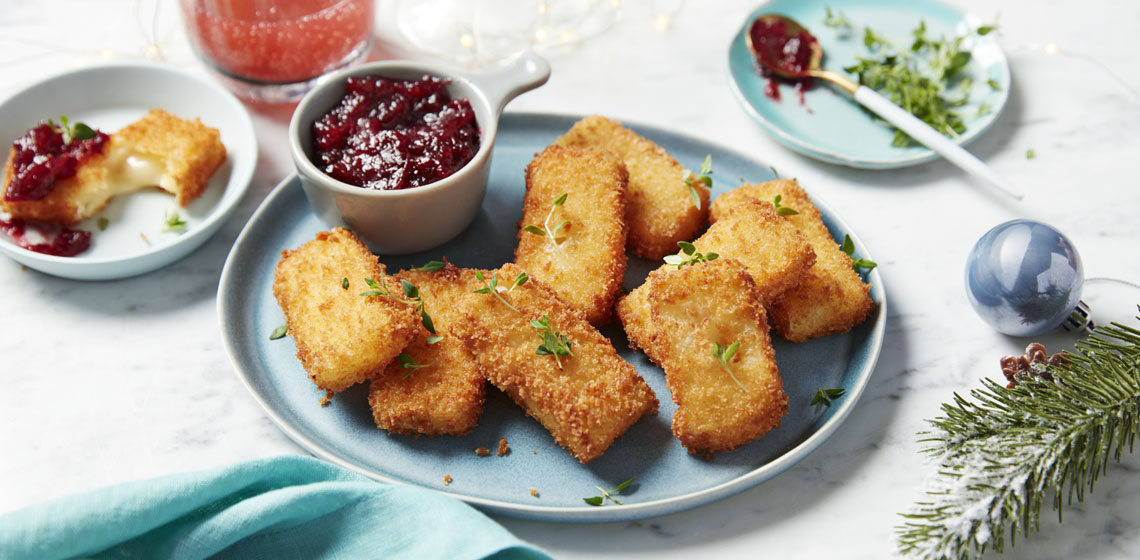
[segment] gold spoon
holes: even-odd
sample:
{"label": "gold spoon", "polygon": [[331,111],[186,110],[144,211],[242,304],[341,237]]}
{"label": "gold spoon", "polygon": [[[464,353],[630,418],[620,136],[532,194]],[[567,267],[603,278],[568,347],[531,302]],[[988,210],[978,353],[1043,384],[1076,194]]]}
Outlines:
{"label": "gold spoon", "polygon": [[[759,64],[779,77],[795,79],[816,78],[830,82],[852,95],[856,101],[903,131],[915,140],[981,180],[991,187],[1016,200],[1022,199],[1023,195],[977,158],[939,132],[911,114],[869,88],[861,85],[840,74],[820,68],[823,55],[822,47],[806,29],[793,19],[778,14],[766,14],[758,17],[750,23],[744,38],[749,50]],[[757,51],[752,39],[752,30],[758,23],[772,26],[783,23],[784,36],[802,42],[806,36],[809,51],[807,64],[781,64],[781,60],[770,60],[766,53]],[[781,54],[786,54],[786,50],[781,48]]]}

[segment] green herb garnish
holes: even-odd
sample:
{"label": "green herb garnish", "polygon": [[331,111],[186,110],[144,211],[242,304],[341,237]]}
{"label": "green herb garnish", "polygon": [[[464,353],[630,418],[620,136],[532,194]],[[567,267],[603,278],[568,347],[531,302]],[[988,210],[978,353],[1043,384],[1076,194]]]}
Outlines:
{"label": "green herb garnish", "polygon": [[445,267],[445,263],[438,261],[433,260],[418,268],[418,270],[429,272],[435,272]]}
{"label": "green herb garnish", "polygon": [[825,26],[839,29],[849,31],[853,29],[853,25],[841,11],[833,12],[830,6],[825,6],[826,14],[824,21]]}
{"label": "green herb garnish", "polygon": [[682,178],[689,188],[691,198],[696,208],[700,210],[702,206],[700,195],[696,188],[694,183],[697,182],[704,184],[707,188],[711,188],[713,183],[711,176],[713,172],[711,166],[711,154],[708,154],[701,164],[698,175],[694,178],[691,170],[687,169],[683,171]]}
{"label": "green herb garnish", "polygon": [[347,277],[343,277],[341,282],[341,286],[343,290],[348,290],[350,283]]}
{"label": "green herb garnish", "polygon": [[1026,159],[1033,160],[1036,156],[1036,154],[1034,149],[1028,149],[1026,152]]}
{"label": "green herb garnish", "polygon": [[[480,289],[474,290],[473,293],[484,294],[492,294],[508,307],[518,313],[522,313],[508,302],[500,295],[497,276],[493,273],[489,282],[485,278],[482,271],[477,271],[475,275],[478,280],[484,283],[485,287]],[[525,272],[521,272],[514,279],[509,289],[503,288],[509,294],[516,287],[525,283],[529,278]]]}
{"label": "green herb garnish", "polygon": [[183,220],[177,212],[165,213],[164,211],[164,223],[161,231],[166,232],[171,231],[184,232],[187,226],[187,222]]}
{"label": "green herb garnish", "polygon": [[288,325],[281,325],[274,329],[269,336],[269,340],[276,340],[284,337],[288,332]]}
{"label": "green herb garnish", "polygon": [[416,364],[414,357],[406,353],[402,353],[397,356],[400,369],[405,369],[410,370],[401,377],[405,379],[417,370],[423,368],[428,367],[432,364]]}
{"label": "green herb garnish", "polygon": [[563,238],[559,237],[559,231],[570,223],[569,221],[564,221],[551,228],[550,223],[556,209],[562,206],[568,198],[568,193],[563,193],[552,201],[551,207],[545,220],[542,229],[534,225],[524,226],[523,231],[545,237],[551,241],[557,248],[563,242]]}
{"label": "green herb garnish", "polygon": [[97,132],[84,123],[80,122],[71,123],[67,116],[60,116],[61,125],[57,126],[49,119],[48,123],[50,127],[59,132],[63,135],[63,141],[65,145],[71,143],[72,140],[87,140],[95,137]]}
{"label": "green herb garnish", "polygon": [[678,269],[687,264],[694,265],[699,262],[708,262],[716,259],[719,255],[715,252],[703,253],[697,252],[695,246],[689,242],[682,241],[677,243],[681,250],[678,254],[664,256],[664,262],[668,264],[677,266]]}
{"label": "green herb garnish", "polygon": [[845,234],[844,240],[841,246],[843,252],[853,259],[853,266],[856,268],[862,268],[870,270],[876,267],[877,263],[868,259],[858,258],[854,257],[855,248],[852,240],[848,234]]}
{"label": "green herb garnish", "polygon": [[725,370],[742,391],[748,391],[734,374],[728,364],[736,353],[740,345],[738,341],[726,346],[724,346],[718,343],[714,343],[713,357],[717,360],[721,368]]}
{"label": "green herb garnish", "polygon": [[425,342],[428,345],[432,345],[437,343],[441,341],[445,337],[438,335],[434,335],[426,337]]}
{"label": "green herb garnish", "polygon": [[97,221],[97,226],[100,231],[105,231],[109,224],[109,219],[104,216],[100,216]]}
{"label": "green herb garnish", "polygon": [[561,357],[568,356],[572,357],[571,346],[571,342],[568,338],[554,330],[547,315],[543,315],[542,320],[531,320],[530,325],[539,330],[539,336],[542,342],[536,350],[536,354],[541,355],[551,355],[555,357],[558,367],[562,369]]}
{"label": "green herb garnish", "polygon": [[[967,127],[957,108],[967,104],[974,80],[964,73],[971,59],[971,53],[963,47],[970,35],[951,38],[928,36],[924,21],[913,31],[910,46],[898,46],[871,28],[864,28],[863,44],[874,53],[868,57],[857,57],[857,63],[843,69],[848,73],[855,74],[860,84],[871,88],[945,135],[954,138],[964,133]],[[850,23],[842,13],[832,13],[829,8],[824,23],[832,27],[851,28]],[[902,131],[896,129],[891,145],[904,148],[913,140]],[[996,24],[978,27],[974,34],[978,36],[986,35],[996,29]],[[977,116],[988,114],[992,109],[984,105],[977,110]],[[988,83],[995,91],[1001,88],[995,81],[989,79]]]}
{"label": "green herb garnish", "polygon": [[783,216],[798,215],[798,211],[790,207],[782,206],[781,202],[782,198],[782,195],[776,194],[773,200],[773,204],[779,216]]}
{"label": "green herb garnish", "polygon": [[379,283],[371,278],[364,278],[370,289],[359,294],[366,297],[371,296],[386,296],[405,304],[415,306],[415,311],[421,313],[421,323],[427,331],[435,336],[436,332],[431,316],[426,312],[425,304],[416,286],[408,280],[401,280],[401,288],[407,299],[401,298],[395,295],[387,288],[383,274]]}
{"label": "green herb garnish", "polygon": [[831,406],[833,400],[843,397],[845,394],[845,389],[841,388],[834,388],[830,389],[818,388],[812,398],[811,403],[812,406],[816,406],[821,405],[829,407]]}
{"label": "green herb garnish", "polygon": [[359,295],[367,297],[372,296],[391,296],[390,291],[387,289],[384,276],[382,276],[380,281],[378,284],[373,278],[366,278],[364,279],[366,283],[371,289],[360,293]]}
{"label": "green herb garnish", "polygon": [[597,486],[594,487],[599,490],[602,495],[583,499],[586,503],[592,506],[599,506],[603,505],[604,501],[608,499],[618,505],[623,505],[621,501],[613,497],[613,494],[618,494],[627,489],[632,484],[636,477],[627,480],[618,485],[615,489],[607,491]]}
{"label": "green herb garnish", "polygon": [[991,79],[987,80],[987,85],[994,91],[1001,91],[1001,86],[995,80]]}

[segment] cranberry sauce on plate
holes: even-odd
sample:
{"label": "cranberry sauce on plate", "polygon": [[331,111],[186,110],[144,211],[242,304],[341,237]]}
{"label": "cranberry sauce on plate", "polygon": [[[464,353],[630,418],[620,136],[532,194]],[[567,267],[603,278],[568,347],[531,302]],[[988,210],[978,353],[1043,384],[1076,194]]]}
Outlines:
{"label": "cranberry sauce on plate", "polygon": [[325,173],[337,180],[361,187],[380,190],[396,190],[426,185],[450,176],[471,160],[479,149],[480,137],[473,109],[467,99],[452,99],[446,90],[447,80],[426,76],[419,80],[407,81],[373,75],[347,78],[345,95],[337,105],[312,125],[312,134],[316,151],[314,163]]}

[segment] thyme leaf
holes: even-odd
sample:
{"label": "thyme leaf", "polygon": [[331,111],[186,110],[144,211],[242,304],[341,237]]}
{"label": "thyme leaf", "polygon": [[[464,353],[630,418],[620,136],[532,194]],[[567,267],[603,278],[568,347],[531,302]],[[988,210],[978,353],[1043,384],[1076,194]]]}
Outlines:
{"label": "thyme leaf", "polygon": [[164,232],[184,232],[187,227],[187,222],[183,220],[177,211],[168,213],[164,212],[164,223],[161,229]]}
{"label": "thyme leaf", "polygon": [[862,268],[868,270],[874,269],[877,265],[877,263],[868,259],[854,257],[855,248],[849,234],[845,234],[844,240],[841,246],[843,252],[853,259],[853,267],[857,269]]}
{"label": "thyme leaf", "polygon": [[696,208],[700,210],[702,206],[700,195],[695,186],[698,182],[702,184],[707,188],[711,188],[713,184],[712,176],[712,172],[711,154],[707,154],[700,167],[698,175],[694,177],[691,170],[685,169],[682,174],[682,178],[689,188],[690,196]]}
{"label": "thyme leaf", "polygon": [[773,200],[773,204],[779,216],[783,216],[798,215],[798,211],[792,208],[781,205],[782,195],[776,194]]}
{"label": "thyme leaf", "polygon": [[551,325],[549,317],[544,314],[540,320],[531,320],[530,325],[539,331],[539,337],[541,341],[535,353],[539,355],[553,355],[560,370],[562,367],[561,357],[573,356],[571,349],[572,343],[568,338],[555,330]]}
{"label": "thyme leaf", "polygon": [[598,496],[583,498],[584,502],[592,506],[602,506],[607,499],[618,505],[624,505],[621,501],[614,497],[613,494],[619,494],[627,489],[633,482],[634,482],[635,476],[623,482],[613,489],[608,491],[600,487],[594,486],[602,494]]}
{"label": "thyme leaf", "polygon": [[713,357],[717,360],[721,368],[725,370],[732,379],[742,391],[748,391],[734,374],[728,364],[736,353],[740,345],[739,341],[729,345],[725,346],[718,343],[714,343]]}
{"label": "thyme leaf", "polygon": [[692,265],[701,262],[708,262],[716,259],[719,255],[715,252],[699,253],[691,242],[681,241],[677,243],[681,250],[679,253],[665,256],[663,260],[667,264],[676,266],[680,268],[687,264]]}
{"label": "thyme leaf", "polygon": [[428,367],[432,364],[420,364],[416,363],[414,357],[406,353],[402,353],[397,356],[397,360],[399,365],[399,369],[405,369],[409,370],[401,378],[405,379],[418,370],[422,368]]}
{"label": "thyme leaf", "polygon": [[811,406],[817,406],[822,405],[828,407],[830,407],[833,401],[844,396],[845,394],[845,389],[841,388],[837,388],[825,389],[821,387],[814,393],[811,402]]}

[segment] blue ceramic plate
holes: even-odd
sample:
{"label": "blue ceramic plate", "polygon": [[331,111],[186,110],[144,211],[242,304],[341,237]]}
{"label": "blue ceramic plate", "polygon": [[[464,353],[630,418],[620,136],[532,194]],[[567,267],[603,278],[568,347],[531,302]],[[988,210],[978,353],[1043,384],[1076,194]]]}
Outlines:
{"label": "blue ceramic plate", "polygon": [[[939,156],[920,144],[897,149],[891,145],[894,133],[888,126],[878,122],[847,94],[821,81],[805,93],[802,105],[792,86],[780,85],[780,102],[765,96],[766,80],[758,75],[744,39],[750,24],[758,15],[773,13],[792,17],[816,36],[824,50],[823,68],[844,74],[843,67],[855,64],[857,56],[871,56],[863,43],[862,28],[869,27],[898,44],[908,46],[913,39],[912,32],[923,20],[929,37],[955,37],[984,24],[979,18],[965,14],[955,7],[932,0],[772,0],[763,4],[747,17],[729,47],[729,75],[734,93],[746,111],[770,134],[787,147],[816,159],[853,167],[879,169],[909,166],[934,159]],[[966,72],[974,81],[969,104],[959,108],[968,130],[958,138],[958,144],[966,144],[987,130],[1005,106],[1010,88],[1010,74],[1008,63],[992,33],[967,46],[973,55]],[[847,33],[824,25],[827,6],[845,15],[857,30]],[[988,114],[977,115],[983,105],[990,107]],[[999,89],[986,85],[992,79]]]}
{"label": "blue ceramic plate", "polygon": [[[268,335],[285,320],[272,294],[274,268],[282,249],[294,249],[325,229],[306,201],[296,176],[282,182],[251,218],[228,257],[220,283],[218,301],[224,343],[240,377],[287,435],[317,456],[381,480],[436,489],[494,513],[554,521],[622,521],[657,516],[707,504],[763,482],[801,460],[827,438],[855,406],[873,370],[883,340],[886,313],[883,288],[877,271],[870,274],[877,310],[867,322],[850,332],[796,345],[776,340],[776,354],[791,407],[780,428],[758,441],[709,461],[688,454],[671,433],[670,422],[674,409],[661,370],[642,355],[631,351],[617,323],[603,329],[621,355],[636,367],[661,400],[660,414],[639,421],[599,459],[584,466],[553,442],[551,435],[503,394],[491,387],[479,426],[466,437],[411,438],[391,435],[374,427],[364,384],[338,394],[326,408],[318,404],[323,394],[306,378],[290,336],[270,342]],[[392,271],[445,257],[460,267],[493,268],[512,260],[524,189],[524,170],[531,158],[579,119],[575,116],[510,113],[503,116],[494,150],[490,181],[480,215],[458,238],[432,251],[397,257],[380,257]],[[714,195],[737,185],[737,177],[760,182],[774,177],[766,164],[697,139],[650,127],[628,125],[672,153],[687,167],[698,168],[706,154],[712,154],[716,177],[733,178],[728,184],[714,183]],[[624,495],[625,506],[589,507],[581,499],[598,494],[595,487],[612,488],[632,476],[638,480]],[[809,406],[817,387],[844,387],[848,395],[829,408]],[[631,258],[625,286],[635,288],[658,263]],[[828,226],[839,240],[850,230],[833,211],[817,200]],[[500,437],[506,437],[512,451],[504,457],[476,457],[477,447],[495,448]],[[859,255],[869,255],[852,233]],[[451,485],[442,484],[445,474],[453,478]]]}

